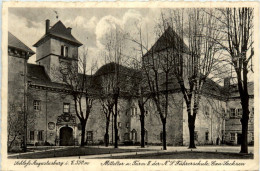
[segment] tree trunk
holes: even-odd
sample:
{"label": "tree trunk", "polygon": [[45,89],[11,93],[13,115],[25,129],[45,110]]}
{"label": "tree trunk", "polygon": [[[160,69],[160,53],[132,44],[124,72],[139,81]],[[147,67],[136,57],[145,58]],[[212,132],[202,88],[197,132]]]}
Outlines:
{"label": "tree trunk", "polygon": [[85,121],[81,121],[81,128],[82,126],[81,135],[81,142],[80,146],[83,147],[85,144],[85,138],[86,126],[86,122]]}
{"label": "tree trunk", "polygon": [[243,99],[242,97],[242,102],[243,112],[241,120],[242,128],[242,136],[241,149],[240,153],[248,153],[248,125],[249,115],[248,102],[248,100],[249,102],[248,97],[244,97]]}
{"label": "tree trunk", "polygon": [[106,127],[105,140],[105,146],[108,147],[109,143],[109,122],[107,119],[106,123]]}
{"label": "tree trunk", "polygon": [[144,111],[141,110],[140,120],[141,124],[141,147],[144,148],[145,146],[145,125],[144,118],[145,120],[144,115]]}
{"label": "tree trunk", "polygon": [[163,150],[167,150],[166,137],[166,119],[163,119],[162,123],[163,125]]}
{"label": "tree trunk", "polygon": [[192,115],[189,114],[188,117],[188,123],[189,129],[190,139],[189,148],[196,148],[194,138],[195,123],[195,121]]}
{"label": "tree trunk", "polygon": [[117,124],[117,120],[118,108],[117,110],[118,104],[118,97],[116,97],[115,102],[115,108],[114,121],[114,125],[115,137],[115,141],[114,148],[118,148],[118,131]]}
{"label": "tree trunk", "polygon": [[114,148],[118,148],[118,134],[117,121],[117,115],[115,115],[114,122],[115,138],[115,141]]}
{"label": "tree trunk", "polygon": [[145,113],[144,104],[141,99],[140,101],[139,99],[138,103],[140,111],[140,117],[141,133],[141,148],[144,148],[145,146]]}

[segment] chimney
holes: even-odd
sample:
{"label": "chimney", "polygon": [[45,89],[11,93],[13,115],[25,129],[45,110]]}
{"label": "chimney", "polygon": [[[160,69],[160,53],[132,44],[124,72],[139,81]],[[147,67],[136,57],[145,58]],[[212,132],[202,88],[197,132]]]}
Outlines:
{"label": "chimney", "polygon": [[70,34],[71,34],[71,32],[72,28],[70,27],[67,28],[67,29]]}
{"label": "chimney", "polygon": [[231,78],[230,77],[226,77],[225,79],[224,77],[224,87],[227,88],[230,86],[230,80]]}
{"label": "chimney", "polygon": [[49,31],[50,25],[50,20],[48,18],[46,21],[46,35]]}

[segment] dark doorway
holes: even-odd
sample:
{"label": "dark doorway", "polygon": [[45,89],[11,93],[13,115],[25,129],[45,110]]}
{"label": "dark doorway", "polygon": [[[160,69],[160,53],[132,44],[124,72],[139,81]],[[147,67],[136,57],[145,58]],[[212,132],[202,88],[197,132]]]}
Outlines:
{"label": "dark doorway", "polygon": [[60,146],[69,146],[73,145],[73,129],[69,127],[64,127],[60,129]]}
{"label": "dark doorway", "polygon": [[241,144],[242,138],[241,140],[242,134],[238,133],[237,133],[237,144]]}

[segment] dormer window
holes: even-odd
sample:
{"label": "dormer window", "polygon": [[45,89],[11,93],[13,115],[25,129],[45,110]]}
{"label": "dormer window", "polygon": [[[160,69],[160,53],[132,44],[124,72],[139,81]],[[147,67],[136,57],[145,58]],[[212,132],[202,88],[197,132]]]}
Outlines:
{"label": "dormer window", "polygon": [[61,56],[68,57],[68,47],[64,45],[62,45],[61,48]]}

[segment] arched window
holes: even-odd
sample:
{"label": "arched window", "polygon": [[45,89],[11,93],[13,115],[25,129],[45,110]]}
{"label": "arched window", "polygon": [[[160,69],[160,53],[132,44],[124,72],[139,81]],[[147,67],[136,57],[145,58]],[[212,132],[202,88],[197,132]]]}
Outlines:
{"label": "arched window", "polygon": [[131,132],[132,134],[132,140],[135,141],[137,140],[137,132],[134,128]]}

